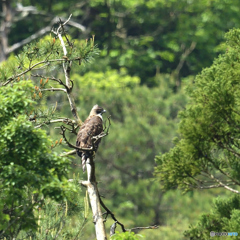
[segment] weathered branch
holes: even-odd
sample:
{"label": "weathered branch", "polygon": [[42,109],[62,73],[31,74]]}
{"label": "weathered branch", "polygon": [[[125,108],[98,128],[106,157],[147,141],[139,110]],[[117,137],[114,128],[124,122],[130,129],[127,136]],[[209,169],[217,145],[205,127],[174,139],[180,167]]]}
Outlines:
{"label": "weathered branch", "polygon": [[[59,17],[54,17],[50,23],[49,24],[49,25],[43,28],[37,32],[33,34],[25,39],[19,42],[14,44],[6,49],[6,54],[8,54],[27,44],[40,37],[46,34],[52,30],[52,26],[58,22]],[[67,19],[68,26],[69,25],[70,25],[81,30],[83,32],[87,31],[86,30],[86,27],[76,22],[72,21],[69,20],[71,19]],[[23,11],[24,8],[26,12],[26,7],[24,7],[23,6],[22,10],[18,9],[18,11]],[[63,20],[65,21],[64,17]],[[32,7],[31,5],[30,7]]]}
{"label": "weathered branch", "polygon": [[136,227],[129,229],[125,229],[124,225],[116,219],[115,215],[110,211],[112,210],[109,210],[103,202],[100,196],[99,197],[101,205],[106,211],[107,212],[103,214],[106,214],[105,221],[107,220],[107,216],[110,215],[113,220],[116,221],[112,225],[110,229],[110,236],[111,236],[115,233],[116,225],[117,224],[119,224],[121,227],[123,232],[130,231],[138,230],[149,229],[156,229],[160,226],[154,225],[155,226],[141,227]]}
{"label": "weathered branch", "polygon": [[11,47],[7,48],[6,53],[9,54],[14,51],[23,46],[42,36],[51,31],[52,27],[50,26],[46,26],[48,27],[45,27],[37,32],[33,34],[27,38],[19,42],[12,45]]}
{"label": "weathered branch", "polygon": [[219,183],[219,185],[225,188],[230,191],[235,193],[240,194],[240,192],[239,191],[234,189],[230,187],[226,184],[225,184],[221,181],[211,174],[208,174],[210,178],[214,180],[218,183]]}
{"label": "weathered branch", "polygon": [[76,154],[76,150],[74,150],[60,154],[61,157],[66,157],[64,156],[72,155]]}
{"label": "weathered branch", "polygon": [[[88,194],[92,211],[93,215],[93,221],[95,225],[96,239],[99,240],[105,240],[107,239],[105,229],[104,222],[101,209],[100,200],[95,174],[95,164],[93,158],[93,156],[87,159],[86,164],[86,165],[88,180],[86,181],[81,182],[81,184],[87,187]],[[93,147],[94,149],[94,144]]]}
{"label": "weathered branch", "polygon": [[[181,70],[183,66],[185,61],[186,61],[186,59],[191,53],[195,48],[197,43],[196,42],[192,42],[189,48],[186,49],[180,58],[180,60],[176,68],[173,72],[173,75],[178,78],[179,75],[179,73]],[[177,86],[181,85],[180,84],[179,79],[178,79],[177,80]]]}
{"label": "weathered branch", "polygon": [[61,118],[57,119],[45,121],[38,125],[33,128],[39,128],[43,126],[43,125],[47,125],[53,123],[59,123],[61,122],[73,127],[74,127],[74,124],[77,123],[73,120],[68,118]]}
{"label": "weathered branch", "polygon": [[[221,184],[216,184],[218,185],[215,185],[201,186],[196,187],[199,189],[209,189],[223,187]],[[225,184],[227,186],[234,185],[236,184]]]}
{"label": "weathered branch", "polygon": [[107,214],[105,218],[105,222],[109,213],[111,217],[117,224],[119,224],[121,227],[123,232],[126,232],[126,230],[123,224],[117,220],[115,216],[111,211],[111,210],[107,208],[107,207],[102,200],[100,196],[99,197],[100,203],[102,207],[106,210],[106,214]]}
{"label": "weathered branch", "polygon": [[59,39],[60,40],[64,55],[64,57],[66,57],[64,64],[63,62],[63,66],[65,77],[65,81],[66,81],[65,85],[67,86],[67,95],[71,110],[72,113],[76,120],[77,120],[78,124],[81,124],[82,122],[78,115],[77,110],[74,99],[72,95],[72,84],[70,78],[70,74],[72,61],[67,58],[67,50],[64,41],[62,37],[62,31],[66,38],[67,40],[67,37],[64,30],[64,26],[69,22],[72,15],[70,15],[68,19],[64,22],[62,24],[61,18],[59,26],[56,31],[52,30],[52,31]]}
{"label": "weathered branch", "polygon": [[147,229],[157,229],[160,227],[157,225],[152,225],[154,226],[142,227],[136,227],[129,229],[126,230],[128,231],[140,230]]}
{"label": "weathered branch", "polygon": [[183,66],[184,63],[186,59],[195,48],[197,43],[196,42],[192,42],[189,48],[186,49],[182,55],[179,63],[176,69],[175,70],[176,73],[178,74]]}
{"label": "weathered branch", "polygon": [[[205,156],[205,159],[206,157],[209,161],[210,162],[212,163],[215,168],[219,170],[222,174],[229,178],[230,180],[234,182],[238,185],[240,185],[240,184],[236,179],[232,178],[229,174],[224,171],[219,167],[215,163],[210,157]],[[208,172],[207,174],[209,174]]]}
{"label": "weathered branch", "polygon": [[59,19],[60,21],[59,27],[58,27],[57,31],[52,30],[53,33],[57,35],[61,43],[63,50],[64,55],[67,56],[67,52],[65,44],[62,38],[62,36],[60,32],[61,29],[63,29],[63,26],[67,24],[69,21],[72,15],[72,13],[67,20],[63,23],[62,24],[61,19]]}
{"label": "weathered branch", "polygon": [[52,91],[50,92],[57,91],[62,91],[66,93],[67,92],[66,89],[58,88],[54,88],[53,87],[49,88],[41,89],[41,91]]}
{"label": "weathered branch", "polygon": [[[97,185],[96,181],[93,182],[87,181],[84,182],[86,183],[82,182],[87,188],[88,194],[92,211],[93,215],[93,221],[95,225],[96,237],[97,240],[105,240],[107,239],[105,229],[104,222],[101,209]],[[94,175],[95,177],[95,173],[91,173]],[[87,167],[87,171],[89,170]],[[93,164],[94,166],[94,161]]]}

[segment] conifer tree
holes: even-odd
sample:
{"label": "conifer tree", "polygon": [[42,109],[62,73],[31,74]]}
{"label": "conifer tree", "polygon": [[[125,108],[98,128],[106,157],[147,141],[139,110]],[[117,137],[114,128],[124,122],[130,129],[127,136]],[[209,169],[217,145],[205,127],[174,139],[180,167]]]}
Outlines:
{"label": "conifer tree", "polygon": [[[240,50],[239,39],[240,33],[240,29],[233,29],[226,34],[226,52],[218,57],[213,63],[211,67],[205,69],[196,77],[195,81],[187,86],[186,90],[189,97],[189,103],[184,111],[179,114],[180,121],[179,126],[179,138],[174,139],[175,147],[165,154],[156,157],[157,166],[155,171],[156,175],[160,180],[164,189],[168,189],[179,188],[185,191],[196,189],[202,189],[223,188],[235,194],[239,194],[240,177],[239,172],[240,166],[239,162],[240,154],[239,136],[240,132],[239,126],[240,120],[240,105],[239,78],[240,62],[239,58]],[[215,203],[215,208],[216,215],[207,215],[203,216],[198,228],[187,233],[193,239],[203,239],[203,235],[198,237],[199,232],[212,230],[217,232],[221,230],[231,232],[237,230],[230,228],[240,220],[235,213],[240,210],[239,199],[239,195],[227,201],[220,200]],[[227,225],[225,221],[230,221]]]}

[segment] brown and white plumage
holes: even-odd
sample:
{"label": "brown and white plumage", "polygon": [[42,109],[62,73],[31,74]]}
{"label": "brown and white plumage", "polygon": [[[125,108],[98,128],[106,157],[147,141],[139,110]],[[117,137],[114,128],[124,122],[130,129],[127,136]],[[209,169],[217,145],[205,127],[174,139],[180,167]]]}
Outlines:
{"label": "brown and white plumage", "polygon": [[[94,105],[88,117],[81,126],[78,133],[76,142],[76,146],[80,147],[81,148],[91,148],[92,146],[92,137],[99,135],[103,130],[103,124],[102,115],[105,111],[106,112],[103,108],[98,106],[99,105]],[[92,152],[90,151],[85,151],[77,150],[77,154],[82,158],[82,167],[84,172],[86,168],[86,163],[87,159],[91,156]],[[98,139],[94,144],[95,148],[95,152],[97,151],[99,143],[100,143],[101,139]]]}

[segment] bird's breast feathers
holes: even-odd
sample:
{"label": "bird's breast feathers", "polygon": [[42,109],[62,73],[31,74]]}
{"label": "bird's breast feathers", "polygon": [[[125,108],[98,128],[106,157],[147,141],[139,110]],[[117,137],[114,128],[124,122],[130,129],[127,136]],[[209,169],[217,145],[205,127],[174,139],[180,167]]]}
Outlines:
{"label": "bird's breast feathers", "polygon": [[94,117],[89,118],[84,122],[80,128],[79,132],[78,133],[77,140],[80,144],[80,147],[82,144],[80,143],[85,142],[85,143],[90,140],[91,140],[92,137],[95,136],[99,135],[103,130],[102,119],[97,116],[92,116]]}

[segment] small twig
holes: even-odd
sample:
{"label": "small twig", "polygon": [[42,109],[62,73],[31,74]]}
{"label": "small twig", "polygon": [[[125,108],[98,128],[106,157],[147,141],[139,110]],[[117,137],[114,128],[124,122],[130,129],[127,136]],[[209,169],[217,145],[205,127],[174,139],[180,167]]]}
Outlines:
{"label": "small twig", "polygon": [[110,125],[111,127],[111,121],[110,120],[111,116],[110,114],[107,118],[109,125],[108,123],[108,127],[107,128],[106,125],[106,121],[105,124],[105,128],[102,130],[105,131],[106,127],[107,129],[106,133],[108,136]]}
{"label": "small twig", "polygon": [[39,77],[45,79],[47,79],[58,82],[61,86],[62,84],[67,90],[67,87],[63,82],[61,79],[58,79],[52,76],[51,77],[47,77],[39,74],[31,74],[32,77]]}
{"label": "small twig", "polygon": [[[58,236],[62,230],[65,225],[65,221],[63,220],[63,223],[59,225],[58,230],[58,231],[55,236],[54,240],[58,238]],[[63,216],[61,217],[63,218]]]}
{"label": "small twig", "polygon": [[[107,215],[110,214],[112,218],[115,222],[121,226],[123,232],[126,232],[126,230],[123,224],[116,219],[114,215],[106,206],[103,202],[100,195],[98,193],[99,197],[100,203],[102,207],[106,210],[106,213]],[[106,221],[106,218],[105,219]]]}
{"label": "small twig", "polygon": [[69,17],[64,23],[61,22],[61,18],[60,21],[60,23],[58,28],[57,31],[52,30],[52,32],[56,35],[57,35],[62,27],[63,26],[67,24],[69,22],[72,15],[71,13]]}
{"label": "small twig", "polygon": [[138,230],[149,229],[157,229],[160,227],[157,225],[153,225],[155,226],[141,227],[136,227],[129,229],[126,230],[128,231]]}
{"label": "small twig", "polygon": [[[107,119],[108,119],[109,123],[108,127],[105,126],[105,129],[104,127],[103,132],[96,136],[93,136],[92,138],[92,142],[93,148],[95,151],[95,147],[94,144],[100,139],[108,135],[109,133],[109,129],[111,125],[110,118],[111,118],[111,114]],[[107,128],[107,131],[105,131],[106,127]]]}
{"label": "small twig", "polygon": [[87,218],[84,218],[84,220],[81,227],[77,233],[74,239],[72,240],[77,240],[78,238],[78,236],[83,229],[86,222],[87,222]]}

